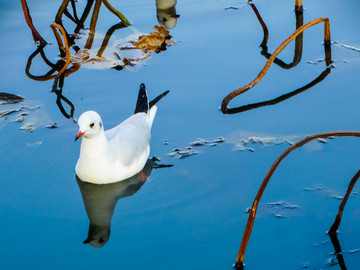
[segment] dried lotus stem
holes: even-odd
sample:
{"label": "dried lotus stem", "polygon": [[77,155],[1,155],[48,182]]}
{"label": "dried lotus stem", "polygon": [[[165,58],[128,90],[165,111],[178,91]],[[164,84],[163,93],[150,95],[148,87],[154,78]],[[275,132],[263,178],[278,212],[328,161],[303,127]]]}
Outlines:
{"label": "dried lotus stem", "polygon": [[304,145],[309,142],[319,138],[326,138],[335,136],[338,137],[344,137],[349,136],[360,137],[360,132],[352,131],[340,131],[336,132],[331,132],[316,134],[305,138],[294,144],[281,154],[281,156],[275,161],[266,175],[258,191],[251,208],[250,211],[246,227],[245,229],[240,247],[236,261],[235,266],[236,269],[243,269],[243,264],[246,250],[250,237],[255,219],[258,205],[268,183],[271,177],[283,159],[288,155],[294,150]]}
{"label": "dried lotus stem", "polygon": [[104,4],[106,7],[107,8],[123,22],[126,26],[130,26],[131,24],[125,16],[120,12],[113,7],[111,5],[108,1],[109,0],[102,0]]}
{"label": "dried lotus stem", "polygon": [[[66,69],[68,66],[70,62],[70,53],[65,31],[61,25],[54,23],[49,26],[52,28],[52,29],[57,40],[60,52],[66,57],[65,63],[61,70],[58,73],[57,77],[60,77]],[[64,40],[64,45],[63,43],[59,33],[58,30],[59,30]]]}
{"label": "dried lotus stem", "polygon": [[339,207],[337,215],[334,222],[329,231],[328,234],[336,234],[339,226],[340,226],[340,224],[343,212],[344,209],[348,199],[353,189],[353,188],[360,176],[360,169],[355,175],[350,182],[346,193]]}
{"label": "dried lotus stem", "polygon": [[35,41],[40,43],[40,45],[46,45],[47,43],[38,32],[34,26],[30,14],[27,4],[26,0],[21,0],[22,8],[24,13],[25,19],[32,32],[33,38]]}
{"label": "dried lotus stem", "polygon": [[331,50],[329,53],[330,47],[330,26],[328,18],[319,18],[315,19],[300,27],[281,44],[269,58],[264,67],[253,81],[246,85],[232,92],[225,97],[222,102],[221,109],[224,114],[231,113],[231,109],[228,108],[228,103],[234,98],[239,95],[244,93],[250,89],[258,83],[262,79],[269,69],[271,65],[279,54],[288,44],[305,30],[319,23],[324,22],[324,35],[325,53],[325,57],[326,65],[328,66],[332,63],[331,58]]}

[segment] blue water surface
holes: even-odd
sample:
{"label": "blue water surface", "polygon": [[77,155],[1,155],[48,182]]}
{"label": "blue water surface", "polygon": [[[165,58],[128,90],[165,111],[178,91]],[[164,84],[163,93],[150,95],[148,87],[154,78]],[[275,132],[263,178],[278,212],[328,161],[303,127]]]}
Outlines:
{"label": "blue water surface", "polygon": [[[63,93],[75,106],[74,119],[87,110],[95,110],[101,115],[106,129],[118,124],[133,113],[140,83],[146,83],[150,99],[168,89],[171,93],[158,103],[158,111],[152,130],[151,155],[160,158],[159,163],[175,165],[169,168],[154,169],[145,184],[134,195],[119,199],[111,223],[111,237],[104,247],[96,248],[82,243],[87,237],[89,222],[74,170],[81,145],[73,140],[79,128],[74,120],[65,118],[56,104],[56,94],[50,91],[53,81],[35,81],[26,76],[25,69],[29,57],[37,48],[24,18],[20,1],[0,3],[1,60],[0,91],[24,96],[25,100],[17,104],[0,104],[0,111],[25,106],[24,122],[16,122],[19,112],[0,118],[0,208],[2,240],[0,251],[0,269],[232,269],[248,216],[247,209],[251,205],[262,180],[276,158],[294,142],[314,133],[342,130],[360,130],[359,84],[360,70],[359,0],[350,0],[345,3],[333,0],[305,1],[304,23],[320,17],[328,17],[330,21],[333,66],[329,75],[309,90],[278,104],[231,115],[221,113],[220,106],[223,98],[232,91],[252,81],[266,63],[266,58],[260,54],[263,31],[249,3],[240,0],[202,1],[179,0],[175,8],[179,17],[175,28],[169,30],[175,44],[133,67],[120,70],[82,68],[65,78]],[[324,143],[316,141],[293,152],[281,164],[273,176],[262,198],[245,258],[246,269],[334,269],[340,269],[334,250],[327,234],[349,182],[359,169],[360,138],[348,137],[329,139]],[[304,31],[301,62],[295,67],[287,70],[273,64],[263,79],[247,93],[231,101],[229,106],[233,107],[272,99],[308,84],[325,70],[323,42],[323,23]],[[259,1],[254,2],[269,31],[268,49],[271,54],[296,28],[293,1]],[[359,186],[356,185],[346,206],[338,235],[347,269],[357,269],[360,262],[360,206]],[[113,6],[119,10],[133,23],[132,27],[117,30],[110,39],[109,47],[135,32],[150,33],[154,25],[158,25],[155,1],[112,2]],[[45,49],[50,60],[56,62],[59,57],[57,44],[50,26],[62,2],[33,0],[27,2],[35,27],[50,44]],[[102,5],[96,29],[96,37],[93,46],[99,48],[108,29],[120,21]],[[210,142],[219,137],[224,137],[224,143],[191,147],[198,153],[181,159],[169,155],[176,147],[185,150],[199,138]],[[50,69],[37,57],[30,70],[40,76]],[[294,41],[278,57],[290,64],[294,51]],[[249,137],[274,138],[269,144],[249,142]],[[71,34],[75,25],[63,17],[63,24]],[[247,149],[240,151],[241,139],[248,140]],[[32,132],[20,129],[30,123],[35,128]],[[85,1],[78,1],[79,11],[85,6]],[[49,123],[57,123],[58,128],[48,128]]]}

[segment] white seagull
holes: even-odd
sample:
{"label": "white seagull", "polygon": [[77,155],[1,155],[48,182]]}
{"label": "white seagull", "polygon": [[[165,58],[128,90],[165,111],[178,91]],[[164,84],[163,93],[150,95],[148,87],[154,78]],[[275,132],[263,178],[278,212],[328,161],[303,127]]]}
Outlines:
{"label": "white seagull", "polygon": [[94,111],[88,111],[83,113],[78,119],[79,131],[74,141],[82,137],[80,155],[75,168],[76,174],[82,181],[97,184],[105,184],[117,182],[128,178],[136,174],[143,168],[147,161],[150,150],[151,127],[157,110],[155,104],[170,91],[167,91],[157,97],[149,103],[146,90],[145,85],[141,84],[135,111],[133,115],[120,124],[109,130],[105,131],[99,114]]}

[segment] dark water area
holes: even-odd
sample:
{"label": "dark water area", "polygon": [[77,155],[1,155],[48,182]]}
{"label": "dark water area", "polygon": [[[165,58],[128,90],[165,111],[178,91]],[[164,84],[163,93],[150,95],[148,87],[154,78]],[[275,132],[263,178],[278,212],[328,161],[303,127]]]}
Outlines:
{"label": "dark water area", "polygon": [[[100,63],[83,64],[78,70],[65,78],[62,95],[74,105],[74,119],[66,119],[56,104],[56,94],[50,91],[54,80],[39,81],[29,78],[25,73],[28,58],[37,48],[24,17],[20,1],[0,3],[1,60],[0,91],[22,96],[24,100],[18,103],[0,104],[0,156],[0,229],[3,233],[0,251],[0,269],[142,269],[232,269],[248,217],[247,209],[252,203],[261,182],[272,164],[291,144],[311,134],[341,130],[359,131],[360,115],[359,99],[360,57],[360,2],[356,0],[346,1],[308,1],[304,3],[303,23],[322,17],[330,19],[332,67],[329,74],[313,87],[280,103],[235,114],[223,114],[220,109],[222,100],[228,93],[249,83],[256,77],[267,61],[259,47],[263,39],[263,31],[251,6],[246,1],[183,1],[176,3],[176,14],[180,15],[174,28],[168,30],[175,44],[131,66],[116,70]],[[327,234],[351,179],[359,169],[360,139],[355,137],[336,138],[314,141],[294,151],[282,162],[270,181],[261,201],[245,257],[246,269],[340,269],[331,241]],[[151,99],[166,90],[171,91],[159,104],[152,131],[150,156],[159,158],[158,164],[175,165],[167,168],[154,168],[146,181],[130,192],[123,185],[114,196],[117,203],[112,216],[110,238],[100,249],[82,243],[88,237],[89,221],[82,194],[75,175],[75,167],[81,145],[73,140],[78,130],[76,120],[83,111],[94,110],[100,114],[106,130],[121,122],[133,113],[140,83],[146,84]],[[292,69],[284,69],[274,63],[262,80],[246,93],[233,99],[228,106],[235,107],[273,99],[307,85],[326,70],[323,41],[323,23],[304,31],[301,61]],[[118,45],[141,34],[149,34],[158,24],[155,1],[111,2],[133,25],[115,31],[104,53],[108,59],[121,52]],[[270,32],[267,47],[270,54],[297,28],[293,1],[254,1],[255,5]],[[338,235],[347,269],[358,269],[360,262],[360,186],[356,184],[344,211]],[[27,2],[35,28],[49,44],[44,49],[49,60],[55,63],[59,58],[58,44],[50,27],[62,2],[37,0]],[[95,36],[91,52],[96,54],[109,28],[120,20],[102,5],[97,23]],[[50,69],[38,54],[29,70],[36,75],[46,74]],[[294,41],[277,57],[290,64],[294,56]],[[88,30],[82,30],[83,36],[75,41],[82,50],[85,46]],[[76,25],[64,16],[63,25],[71,34]],[[77,1],[78,13],[85,7],[87,1]],[[194,141],[200,141],[201,146],[192,146]],[[71,108],[63,102],[67,114]],[[224,138],[224,142],[213,142],[220,137]],[[91,12],[85,26],[90,25]],[[180,155],[174,149],[184,150]]]}

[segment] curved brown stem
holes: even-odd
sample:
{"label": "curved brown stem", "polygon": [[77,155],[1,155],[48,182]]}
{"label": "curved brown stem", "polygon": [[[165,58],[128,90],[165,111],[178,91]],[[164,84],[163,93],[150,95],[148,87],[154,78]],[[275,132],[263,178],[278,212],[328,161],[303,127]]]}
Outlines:
{"label": "curved brown stem", "polygon": [[111,5],[108,1],[109,0],[102,0],[104,4],[110,11],[111,12],[119,18],[126,26],[130,26],[131,24],[125,16],[120,12],[113,7]]}
{"label": "curved brown stem", "polygon": [[360,132],[354,131],[340,131],[336,132],[331,132],[316,134],[305,138],[294,144],[290,147],[275,161],[266,175],[258,191],[251,208],[250,211],[247,223],[238,254],[235,265],[236,269],[242,269],[243,265],[244,258],[247,246],[249,241],[255,218],[259,202],[271,177],[283,159],[288,155],[294,150],[300,147],[313,140],[320,138],[326,138],[335,136],[340,137],[351,136],[360,137]]}
{"label": "curved brown stem", "polygon": [[332,234],[336,234],[341,222],[343,211],[347,202],[348,199],[353,189],[353,188],[360,176],[360,169],[351,180],[346,193],[339,207],[337,215],[334,222],[331,227],[328,233],[329,235]]}
{"label": "curved brown stem", "polygon": [[[237,96],[246,92],[260,81],[264,76],[267,72],[277,56],[288,44],[305,30],[312,26],[322,22],[324,22],[324,37],[325,51],[330,49],[330,26],[328,18],[319,18],[314,20],[313,20],[304,25],[300,27],[281,44],[269,58],[264,67],[253,81],[243,87],[236,90],[227,95],[222,102],[221,109],[224,114],[228,113],[228,104],[231,100]],[[326,64],[329,65],[331,64],[331,53],[329,54],[325,53]]]}
{"label": "curved brown stem", "polygon": [[[70,54],[68,42],[67,40],[65,31],[61,25],[54,23],[49,26],[52,28],[52,29],[57,40],[60,52],[66,57],[64,66],[63,66],[59,72],[58,71],[57,77],[60,77],[67,68],[70,62]],[[59,33],[58,30],[59,30],[62,35],[64,40],[64,45],[63,43]]]}
{"label": "curved brown stem", "polygon": [[278,97],[274,99],[262,102],[250,104],[235,108],[230,108],[227,113],[229,114],[233,114],[247,111],[266,106],[273,105],[277,104],[286,100],[307,90],[314,86],[323,80],[330,74],[331,70],[330,68],[326,68],[318,77],[308,84],[298,89],[291,92]]}

